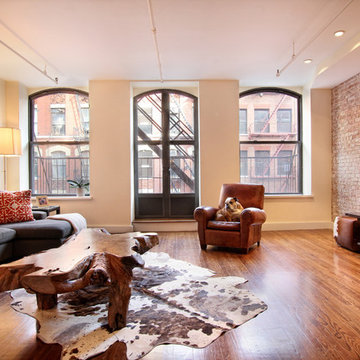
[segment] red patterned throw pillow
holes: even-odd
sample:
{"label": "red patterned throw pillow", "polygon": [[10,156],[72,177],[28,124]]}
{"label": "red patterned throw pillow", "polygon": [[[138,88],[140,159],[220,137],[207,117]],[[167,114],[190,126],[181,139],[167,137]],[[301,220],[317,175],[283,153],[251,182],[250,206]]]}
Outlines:
{"label": "red patterned throw pillow", "polygon": [[18,222],[33,221],[34,219],[32,212],[31,205],[31,190],[24,191],[16,191],[12,192],[6,191],[0,191],[0,224],[13,223]]}

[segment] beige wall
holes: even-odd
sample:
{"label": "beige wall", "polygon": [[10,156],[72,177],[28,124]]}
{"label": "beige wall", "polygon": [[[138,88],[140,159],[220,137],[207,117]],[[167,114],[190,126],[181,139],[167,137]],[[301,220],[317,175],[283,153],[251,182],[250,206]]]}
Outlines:
{"label": "beige wall", "polygon": [[6,126],[5,111],[5,93],[6,95],[5,88],[5,82],[4,80],[0,80],[0,127],[4,127]]}
{"label": "beige wall", "polygon": [[[95,80],[90,82],[90,115],[91,121],[90,146],[90,168],[91,198],[65,200],[55,199],[50,202],[54,204],[60,204],[62,212],[80,212],[86,217],[90,226],[103,226],[112,231],[128,231],[132,229],[131,224],[133,215],[132,202],[133,197],[132,156],[131,85],[130,81],[105,81]],[[238,110],[238,99],[239,89],[238,82],[234,80],[203,80],[199,83],[200,164],[201,204],[217,206],[221,183],[239,182]],[[330,106],[331,94],[330,90],[311,90],[311,103],[312,157],[311,167],[312,171],[312,195],[299,197],[265,197],[265,207],[268,217],[264,229],[294,229],[331,227],[331,127]],[[10,94],[16,91],[10,87]],[[20,112],[20,117],[26,116]]]}
{"label": "beige wall", "polygon": [[28,117],[27,90],[23,85],[17,82],[5,81],[4,84],[4,97],[3,101],[5,109],[5,119],[2,124],[2,126],[17,128],[21,128],[22,144],[22,150],[23,154],[22,158],[16,157],[7,157],[7,190],[17,190],[22,187],[22,184],[28,188],[27,155],[27,147]]}
{"label": "beige wall", "polygon": [[84,215],[91,226],[104,226],[110,231],[114,232],[131,231],[132,205],[131,206],[132,195],[131,190],[132,186],[131,146],[130,81],[90,81],[89,93],[90,97],[90,116],[91,120],[90,137],[90,175],[91,199],[53,200],[53,203],[61,204],[61,212],[79,212]]}
{"label": "beige wall", "polygon": [[224,183],[238,182],[240,173],[239,166],[239,123],[238,118],[239,86],[238,81],[232,80],[204,80],[199,82],[199,93],[200,145],[200,203],[213,206],[218,206],[220,186]]}
{"label": "beige wall", "polygon": [[331,89],[316,89],[311,91],[311,147],[312,151],[311,158],[311,169],[312,175],[311,192],[311,196],[295,197],[296,198],[286,197],[282,198],[276,197],[267,197],[265,201],[265,210],[268,217],[267,221],[264,225],[264,229],[292,229],[331,228],[332,225],[331,220]]}

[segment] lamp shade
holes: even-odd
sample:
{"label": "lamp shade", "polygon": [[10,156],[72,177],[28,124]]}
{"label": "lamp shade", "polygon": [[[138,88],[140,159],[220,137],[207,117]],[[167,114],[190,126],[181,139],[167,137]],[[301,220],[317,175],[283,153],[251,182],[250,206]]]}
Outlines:
{"label": "lamp shade", "polygon": [[20,129],[10,128],[0,128],[0,155],[22,155],[21,140],[21,134]]}

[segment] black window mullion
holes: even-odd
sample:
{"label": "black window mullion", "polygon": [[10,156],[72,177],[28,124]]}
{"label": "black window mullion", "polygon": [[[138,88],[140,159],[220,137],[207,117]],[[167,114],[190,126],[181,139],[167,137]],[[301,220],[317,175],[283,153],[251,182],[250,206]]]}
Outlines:
{"label": "black window mullion", "polygon": [[162,135],[163,173],[163,188],[164,210],[165,214],[169,214],[170,204],[170,145],[169,141],[170,133],[169,135],[170,129],[170,113],[169,94],[164,91],[162,99],[162,125],[163,131]]}

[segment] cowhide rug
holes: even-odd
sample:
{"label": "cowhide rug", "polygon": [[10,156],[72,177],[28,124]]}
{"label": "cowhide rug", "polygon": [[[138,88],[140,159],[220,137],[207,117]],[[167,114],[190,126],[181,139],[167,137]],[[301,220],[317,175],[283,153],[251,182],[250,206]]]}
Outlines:
{"label": "cowhide rug", "polygon": [[57,308],[44,311],[37,310],[35,295],[29,294],[22,289],[11,291],[13,299],[12,307],[16,310],[36,318],[39,324],[38,337],[46,343],[60,343],[63,348],[62,356],[63,360],[85,359],[104,352],[113,344],[118,341],[126,343],[127,359],[139,359],[158,345],[168,343],[185,345],[199,348],[207,346],[223,333],[238,326],[267,309],[267,305],[241,286],[246,280],[239,277],[213,277],[214,273],[210,270],[170,258],[168,254],[147,252],[143,257],[145,261],[145,268],[135,268],[132,293],[128,314],[128,323],[126,327],[112,333],[107,330],[107,288],[90,287],[74,293],[59,295]]}

